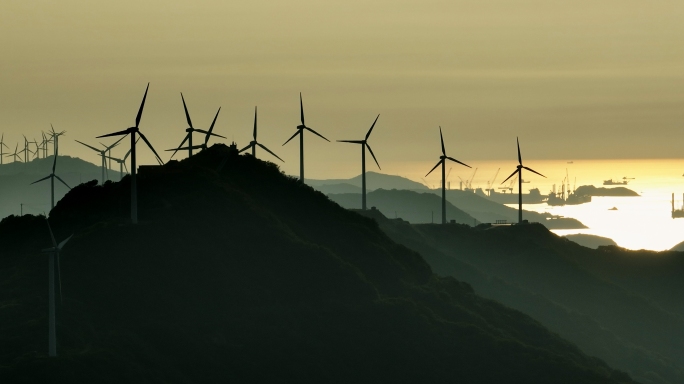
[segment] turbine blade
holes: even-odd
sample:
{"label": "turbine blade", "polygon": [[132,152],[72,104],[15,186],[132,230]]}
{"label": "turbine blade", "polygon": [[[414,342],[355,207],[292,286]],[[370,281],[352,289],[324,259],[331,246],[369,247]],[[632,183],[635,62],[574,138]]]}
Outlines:
{"label": "turbine blade", "polygon": [[329,140],[323,136],[312,129],[308,127],[306,127],[304,128],[311,132],[315,134],[325,140],[329,142]]}
{"label": "turbine blade", "polygon": [[369,151],[376,163],[379,169],[381,169],[377,160],[370,146],[366,143],[364,143],[366,147],[367,147]]}
{"label": "turbine blade", "polygon": [[300,111],[301,123],[304,127],[305,125],[305,121],[304,114],[302,97],[302,93],[300,91]]}
{"label": "turbine blade", "polygon": [[519,164],[522,165],[521,153],[520,151],[519,140],[520,139],[516,138],[517,144],[518,156]]}
{"label": "turbine blade", "polygon": [[292,135],[283,145],[283,146],[289,142],[299,134],[303,133],[302,132],[302,131],[298,129],[295,133],[295,134]]}
{"label": "turbine blade", "polygon": [[378,113],[378,115],[375,120],[365,137],[365,140],[367,140],[371,133],[380,115]]}
{"label": "turbine blade", "polygon": [[283,162],[285,161],[281,159],[281,158],[271,151],[268,148],[263,145],[259,143],[256,143],[256,145],[257,145],[271,154]]}
{"label": "turbine blade", "polygon": [[107,150],[109,150],[117,146],[125,137],[126,136],[122,137],[113,144],[111,146],[107,147]]}
{"label": "turbine blade", "polygon": [[194,129],[195,132],[204,133],[205,135],[218,136],[216,137],[227,138],[223,136],[212,132],[211,133],[207,131],[199,129]]}
{"label": "turbine blade", "polygon": [[257,107],[255,106],[254,124],[253,133],[253,137],[254,141],[257,141]]}
{"label": "turbine blade", "polygon": [[168,149],[164,151],[188,150],[189,149],[200,149],[204,148],[204,145],[195,145],[197,146],[185,147],[181,147],[174,149]]}
{"label": "turbine blade", "polygon": [[120,131],[117,132],[99,136],[95,137],[97,138],[101,138],[115,136],[124,135],[124,136],[129,134],[130,132],[127,128],[126,130]]}
{"label": "turbine blade", "polygon": [[448,159],[465,166],[469,168],[473,168],[472,167],[451,157],[445,157]]}
{"label": "turbine blade", "polygon": [[56,154],[52,157],[54,157],[53,162],[52,172],[53,174],[55,173],[57,157],[59,157]]}
{"label": "turbine blade", "polygon": [[[132,148],[131,148],[126,154],[123,159],[123,161],[127,161],[126,160],[129,156],[131,154]],[[136,145],[139,142],[140,138],[137,138],[136,141]]]}
{"label": "turbine blade", "polygon": [[365,144],[365,141],[363,140],[337,140],[337,142],[353,143],[358,144]]}
{"label": "turbine blade", "polygon": [[57,244],[47,217],[46,218],[46,222],[48,226],[49,231],[52,243],[54,248],[53,249],[57,247]]}
{"label": "turbine blade", "polygon": [[187,122],[190,128],[194,128],[193,127],[186,104],[182,93],[181,91],[181,95],[185,112]]}
{"label": "turbine blade", "polygon": [[53,175],[49,175],[36,181],[32,183],[31,184],[31,185],[37,183],[41,181],[43,181],[51,177]]}
{"label": "turbine blade", "polygon": [[533,170],[533,169],[526,167],[522,167],[525,169],[541,176],[545,178],[547,177],[538,172]]}
{"label": "turbine blade", "polygon": [[164,164],[160,157],[157,153],[156,151],[151,144],[146,138],[142,132],[138,132],[140,136],[143,140],[145,142],[155,155],[159,163],[162,165]]}
{"label": "turbine blade", "polygon": [[441,164],[443,160],[440,160],[425,176],[426,177],[433,171]]}
{"label": "turbine blade", "polygon": [[175,154],[176,154],[178,150],[182,149],[183,144],[189,139],[189,137],[192,133],[193,132],[188,132],[184,139],[178,147],[174,150],[175,149],[168,149],[167,151],[175,150],[174,151],[174,152],[171,157],[172,159]]}
{"label": "turbine blade", "polygon": [[129,172],[128,170],[125,162],[123,162],[123,166],[126,171],[126,173],[130,173]]}
{"label": "turbine blade", "polygon": [[[209,130],[206,135],[205,140],[205,147],[208,143],[209,139],[212,134],[213,136],[212,132],[216,121],[221,109],[221,107],[220,106],[213,120]],[[220,135],[215,135],[218,136]]]}
{"label": "turbine blade", "polygon": [[53,176],[55,177],[67,187],[67,188],[72,189],[69,185],[62,180],[59,176],[55,175]]}
{"label": "turbine blade", "polygon": [[441,126],[438,128],[440,129],[440,133],[441,145],[443,155],[446,156],[445,149],[445,147],[442,133]]}
{"label": "turbine blade", "polygon": [[84,143],[77,140],[74,140],[77,142],[95,151],[99,153],[103,152],[103,151],[99,149]]}
{"label": "turbine blade", "polygon": [[72,235],[68,237],[68,238],[64,240],[56,246],[59,249],[57,250],[61,250],[64,246],[73,236],[73,233]]}
{"label": "turbine blade", "polygon": [[246,150],[252,147],[254,144],[251,143],[245,147],[238,152],[239,153],[241,153]]}
{"label": "turbine blade", "polygon": [[144,107],[145,102],[149,87],[149,81],[144,95],[144,96],[142,100],[140,108],[136,117],[136,123],[135,127],[138,128],[139,126],[139,122],[140,122]]}
{"label": "turbine blade", "polygon": [[504,180],[501,184],[503,184],[512,177],[518,172],[519,172],[519,169],[516,169],[511,175]]}

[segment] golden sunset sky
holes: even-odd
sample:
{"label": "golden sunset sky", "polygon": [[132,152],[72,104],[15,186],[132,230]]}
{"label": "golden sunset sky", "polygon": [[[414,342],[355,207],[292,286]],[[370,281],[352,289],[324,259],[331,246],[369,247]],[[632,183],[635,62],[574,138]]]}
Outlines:
{"label": "golden sunset sky", "polygon": [[[303,93],[307,123],[334,143],[327,143],[311,134],[305,138],[307,178],[350,177],[360,173],[359,147],[334,142],[338,139],[362,139],[378,112],[381,116],[369,141],[385,172],[401,174],[402,168],[425,162],[428,171],[439,157],[438,125],[443,127],[448,155],[475,165],[478,160],[515,159],[515,138],[519,135],[525,159],[680,158],[684,149],[684,1],[582,0],[318,1],[308,0],[272,1],[4,1],[0,5],[0,113],[5,140],[13,149],[23,134],[36,138],[53,123],[57,129],[67,131],[59,152],[99,163],[97,155],[73,140],[97,144],[96,136],[132,126],[147,82],[152,84],[140,127],[158,151],[179,145],[186,125],[180,95],[183,91],[195,126],[207,129],[219,105],[223,108],[214,131],[243,146],[251,139],[254,105],[259,107],[259,141],[284,158],[283,171],[299,174],[298,141],[281,146],[294,132],[299,120],[299,92]],[[153,162],[149,151],[140,148],[142,164]],[[271,160],[271,156],[259,150],[258,157]]]}

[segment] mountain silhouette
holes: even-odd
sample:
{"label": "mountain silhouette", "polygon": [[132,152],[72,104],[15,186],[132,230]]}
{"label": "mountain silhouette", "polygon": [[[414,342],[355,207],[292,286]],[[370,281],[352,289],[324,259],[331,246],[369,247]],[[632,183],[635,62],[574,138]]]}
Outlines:
{"label": "mountain silhouette", "polygon": [[[294,178],[284,176],[276,165],[245,156],[231,156],[224,145],[216,145],[188,159],[142,170],[138,181],[139,225],[129,224],[130,178],[101,186],[91,182],[73,188],[50,213],[50,222],[57,238],[75,234],[62,253],[63,303],[58,312],[58,358],[46,359],[46,260],[39,251],[50,242],[44,219],[37,216],[7,217],[0,224],[2,289],[0,293],[0,375],[6,382],[224,382],[356,382],[601,383],[633,383],[629,376],[586,354],[520,312],[474,294],[470,286],[455,279],[436,276],[420,254],[389,239],[374,220],[345,209]],[[229,156],[220,173],[217,166]]]}
{"label": "mountain silhouette", "polygon": [[[367,191],[371,191],[377,189],[388,189],[386,190],[397,189],[427,191],[428,189],[425,185],[397,175],[389,175],[370,171],[366,171],[367,185]],[[361,175],[348,179],[327,179],[322,180],[310,179],[306,179],[306,183],[316,189],[323,187],[329,189],[333,186],[339,184],[347,184],[361,188]],[[331,192],[326,193],[346,193],[350,191]]]}

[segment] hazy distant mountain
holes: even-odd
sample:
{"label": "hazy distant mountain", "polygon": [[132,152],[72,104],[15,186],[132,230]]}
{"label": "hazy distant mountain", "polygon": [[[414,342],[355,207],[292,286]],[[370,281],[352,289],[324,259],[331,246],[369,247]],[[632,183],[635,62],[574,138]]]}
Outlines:
{"label": "hazy distant mountain", "polygon": [[374,218],[386,234],[395,241],[421,253],[436,273],[457,278],[472,285],[476,293],[503,303],[533,316],[548,328],[578,345],[587,353],[603,359],[613,366],[626,371],[642,383],[671,384],[684,382],[684,304],[681,299],[684,294],[684,258],[681,253],[667,252],[629,251],[613,246],[588,249],[553,234],[537,224],[483,228],[472,228],[461,225],[414,225],[382,217],[378,211],[359,212]]}
{"label": "hazy distant mountain", "polygon": [[565,235],[564,237],[576,243],[586,247],[595,249],[601,246],[609,246],[607,245],[617,246],[617,243],[613,240],[609,238],[594,235],[584,234],[574,234],[572,235]]}
{"label": "hazy distant mountain", "polygon": [[[24,214],[37,214],[50,211],[50,179],[31,185],[33,182],[47,176],[52,172],[53,156],[47,158],[35,159],[27,163],[16,162],[0,165],[0,219],[12,214],[20,214],[20,204],[24,203]],[[57,160],[56,174],[66,182],[72,188],[81,183],[93,180],[101,180],[101,167],[78,158],[60,155]],[[57,201],[63,197],[69,189],[55,179],[55,200]],[[109,179],[118,181],[120,177],[118,171],[109,170]]]}
{"label": "hazy distant mountain", "polygon": [[[390,175],[373,172],[366,172],[366,187],[368,192],[377,189],[384,189],[389,190],[393,189],[416,190],[429,190],[426,186],[422,184],[397,175]],[[306,179],[306,184],[307,184],[317,189],[322,186],[327,186],[339,184],[347,184],[361,188],[362,181],[361,179],[361,175],[348,179],[328,179],[324,180]],[[349,193],[353,191],[340,191],[338,192],[327,192],[330,193]]]}
{"label": "hazy distant mountain", "polygon": [[[389,190],[380,189],[367,193],[367,207],[375,207],[387,217],[396,217],[414,223],[428,223],[433,222],[441,223],[441,198],[431,193],[426,193],[404,190]],[[343,207],[350,209],[361,209],[361,194],[355,193],[346,194],[329,194],[328,197]],[[477,220],[460,209],[447,202],[446,207],[448,221],[454,220],[458,223],[473,225],[478,224]]]}
{"label": "hazy distant mountain", "polygon": [[334,194],[353,193],[360,194],[362,191],[361,187],[346,183],[340,183],[338,184],[328,184],[312,187],[315,189],[325,194]]}
{"label": "hazy distant mountain", "polygon": [[[0,376],[4,382],[163,383],[244,382],[255,383],[443,383],[630,384],[633,380],[552,333],[525,314],[474,294],[470,286],[453,278],[436,276],[420,254],[390,239],[373,220],[340,207],[312,188],[282,174],[276,165],[247,156],[234,156],[218,174],[216,168],[226,154],[226,146],[215,146],[191,158],[166,164],[139,177],[139,225],[129,225],[130,179],[98,186],[91,182],[72,189],[53,210],[50,219],[58,239],[75,234],[61,254],[63,302],[59,308],[59,359],[46,359],[47,258],[39,251],[50,243],[44,219],[32,216],[10,217],[0,222],[0,276],[8,277],[0,280]],[[508,242],[513,250],[523,245]]]}

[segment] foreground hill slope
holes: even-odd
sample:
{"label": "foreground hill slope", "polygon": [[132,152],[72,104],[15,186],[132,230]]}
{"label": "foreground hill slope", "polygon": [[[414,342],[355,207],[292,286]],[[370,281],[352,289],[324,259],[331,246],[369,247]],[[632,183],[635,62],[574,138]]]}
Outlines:
{"label": "foreground hill slope", "polygon": [[513,226],[471,228],[463,225],[414,225],[383,217],[377,212],[367,211],[393,240],[420,252],[436,273],[457,278],[472,285],[477,294],[496,300],[530,315],[555,332],[580,346],[586,353],[600,357],[613,366],[627,371],[642,383],[679,383],[684,381],[684,310],[680,299],[684,291],[681,277],[684,273],[684,254],[627,251],[616,247],[601,247],[597,250],[588,249],[551,233],[537,224]]}
{"label": "foreground hill slope", "polygon": [[335,382],[632,383],[630,377],[585,354],[526,315],[475,295],[469,286],[452,278],[437,278],[419,254],[389,239],[373,220],[345,210],[297,180],[283,176],[276,167],[247,156],[232,156],[219,174],[215,168],[227,154],[226,146],[218,145],[189,159],[171,163],[139,177],[140,225],[129,225],[130,179],[101,186],[90,183],[72,189],[51,213],[50,220],[59,240],[76,233],[62,253],[63,302],[58,326],[60,358],[46,359],[46,300],[47,260],[39,251],[50,243],[44,219],[32,216],[10,217],[0,222],[0,243],[5,244],[0,262],[0,376],[10,382],[134,382],[175,383],[235,381],[244,382]]}

